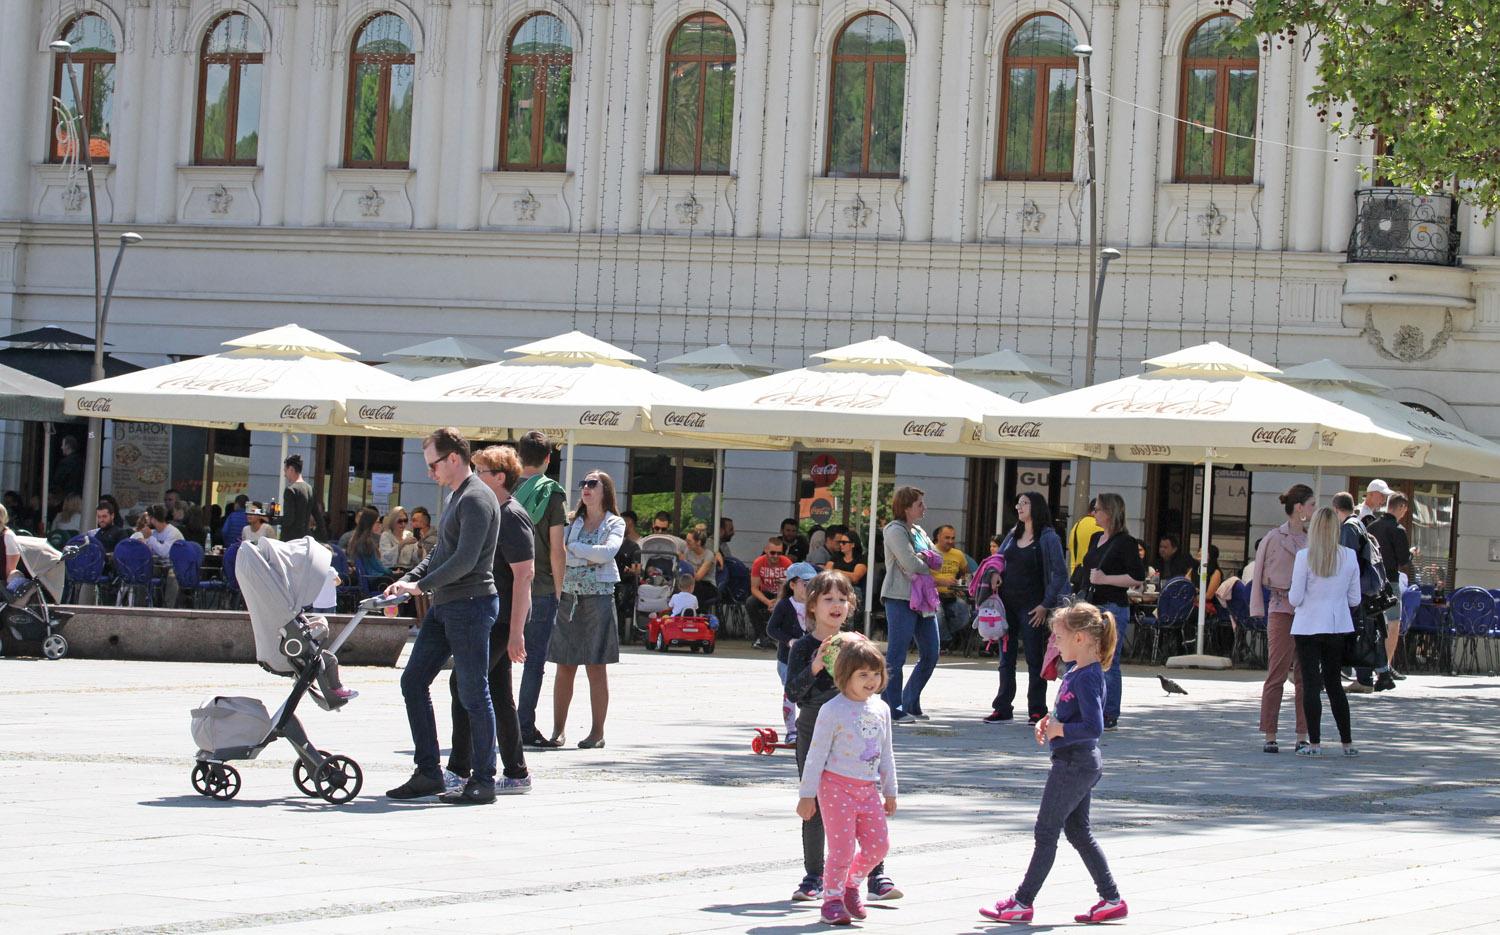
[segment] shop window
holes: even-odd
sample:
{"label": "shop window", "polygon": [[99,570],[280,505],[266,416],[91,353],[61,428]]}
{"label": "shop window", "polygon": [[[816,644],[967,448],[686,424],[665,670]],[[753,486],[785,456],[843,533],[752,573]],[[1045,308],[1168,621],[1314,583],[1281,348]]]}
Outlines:
{"label": "shop window", "polygon": [[642,531],[650,528],[651,519],[657,512],[664,511],[670,515],[673,534],[680,534],[698,523],[711,528],[714,515],[713,487],[714,477],[714,454],[707,451],[680,451],[649,449],[640,449],[631,451],[628,507],[638,515]]}
{"label": "shop window", "polygon": [[[1196,562],[1200,555],[1202,523],[1203,468],[1184,465],[1152,465],[1148,472],[1147,505],[1144,518],[1128,517],[1129,531],[1146,542],[1149,565],[1159,567],[1155,549],[1162,535],[1173,532]],[[1235,467],[1215,467],[1210,523],[1210,543],[1219,549],[1219,564],[1226,575],[1238,573],[1250,559],[1250,496],[1252,477],[1251,472]]]}
{"label": "shop window", "polygon": [[[1382,476],[1392,490],[1404,494],[1409,502],[1409,510],[1404,524],[1412,547],[1412,564],[1417,574],[1417,581],[1408,583],[1432,586],[1441,589],[1455,588],[1455,569],[1459,483],[1443,481],[1415,481]],[[1350,488],[1358,504],[1372,477],[1355,477],[1350,480]],[[1414,407],[1430,412],[1426,407]]]}

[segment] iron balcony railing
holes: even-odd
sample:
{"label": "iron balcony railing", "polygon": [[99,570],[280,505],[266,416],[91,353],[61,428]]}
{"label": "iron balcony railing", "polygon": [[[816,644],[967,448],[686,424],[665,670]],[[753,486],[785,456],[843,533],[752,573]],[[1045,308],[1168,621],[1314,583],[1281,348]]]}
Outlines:
{"label": "iron balcony railing", "polygon": [[1441,193],[1419,195],[1408,189],[1378,187],[1358,190],[1356,194],[1356,218],[1346,255],[1349,262],[1383,262],[1459,266],[1458,202],[1450,195]]}

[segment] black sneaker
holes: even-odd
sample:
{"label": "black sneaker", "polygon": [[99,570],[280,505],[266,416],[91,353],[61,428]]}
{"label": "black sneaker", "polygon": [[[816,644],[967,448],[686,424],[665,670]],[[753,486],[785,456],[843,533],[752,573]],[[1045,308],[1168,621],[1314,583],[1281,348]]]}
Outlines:
{"label": "black sneaker", "polygon": [[461,805],[474,805],[493,804],[496,799],[496,791],[492,785],[484,785],[470,778],[461,789],[445,793],[438,797],[443,803]]}
{"label": "black sneaker", "polygon": [[1118,725],[1118,719],[1114,718],[1105,718],[1103,724],[1103,729],[1107,731],[1112,731],[1117,729]]}
{"label": "black sneaker", "polygon": [[443,778],[428,776],[417,769],[405,783],[386,792],[386,797],[399,800],[408,800],[443,794],[446,788]]}
{"label": "black sneaker", "polygon": [[887,875],[882,874],[867,879],[867,892],[871,901],[897,900],[903,897],[902,892]]}
{"label": "black sneaker", "polygon": [[981,720],[987,724],[995,724],[1012,720],[1014,717],[1013,713],[1002,713],[998,711],[993,711]]}
{"label": "black sneaker", "polygon": [[1391,672],[1389,670],[1378,673],[1374,687],[1376,692],[1392,690],[1396,687],[1395,680]]}
{"label": "black sneaker", "polygon": [[1390,674],[1395,681],[1401,681],[1406,679],[1406,676],[1393,668],[1388,670]]}
{"label": "black sneaker", "polygon": [[821,898],[822,886],[820,877],[805,876],[794,891],[791,897],[792,902],[800,902],[815,901]]}

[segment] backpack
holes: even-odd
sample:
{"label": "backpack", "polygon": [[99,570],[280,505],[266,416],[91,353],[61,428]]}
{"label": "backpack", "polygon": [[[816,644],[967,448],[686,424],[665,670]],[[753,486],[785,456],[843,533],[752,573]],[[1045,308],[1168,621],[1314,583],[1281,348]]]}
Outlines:
{"label": "backpack", "polygon": [[1008,634],[1008,623],[1004,606],[997,592],[986,599],[976,607],[973,625],[979,633],[980,638],[988,642],[1003,639]]}
{"label": "backpack", "polygon": [[1359,568],[1361,594],[1366,601],[1379,601],[1393,596],[1383,559],[1380,545],[1370,533],[1364,524],[1357,519],[1351,518],[1344,525],[1355,530],[1359,537],[1359,546],[1355,550]]}

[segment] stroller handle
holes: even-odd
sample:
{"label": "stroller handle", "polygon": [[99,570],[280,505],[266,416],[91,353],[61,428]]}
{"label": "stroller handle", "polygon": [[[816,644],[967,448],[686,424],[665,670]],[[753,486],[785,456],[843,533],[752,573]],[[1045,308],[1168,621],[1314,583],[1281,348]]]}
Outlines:
{"label": "stroller handle", "polygon": [[389,607],[396,606],[406,601],[409,595],[402,594],[392,596],[376,595],[359,602],[357,612],[328,647],[327,651],[337,654],[341,647],[350,637],[369,613]]}
{"label": "stroller handle", "polygon": [[358,605],[361,610],[382,610],[387,607],[397,606],[408,600],[409,594],[398,594],[391,596],[379,595],[373,596],[362,601]]}

